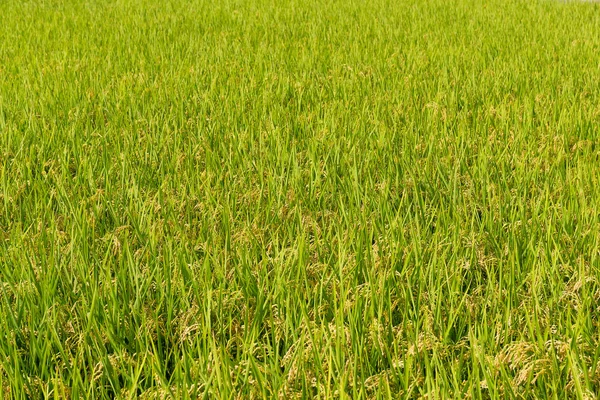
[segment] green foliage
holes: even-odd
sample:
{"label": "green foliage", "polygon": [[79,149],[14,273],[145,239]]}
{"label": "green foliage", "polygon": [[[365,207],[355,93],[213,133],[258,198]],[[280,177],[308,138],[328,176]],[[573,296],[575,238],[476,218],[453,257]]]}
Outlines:
{"label": "green foliage", "polygon": [[457,398],[598,398],[600,388],[600,5],[571,2],[515,0],[226,0],[215,2],[200,0],[4,0],[0,10],[0,398]]}

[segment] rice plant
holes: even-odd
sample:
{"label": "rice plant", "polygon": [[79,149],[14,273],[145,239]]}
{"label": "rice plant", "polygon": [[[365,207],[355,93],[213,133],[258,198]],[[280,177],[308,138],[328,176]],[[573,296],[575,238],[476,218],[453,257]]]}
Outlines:
{"label": "rice plant", "polygon": [[13,399],[194,399],[198,398],[249,399],[413,399],[598,398],[600,391],[600,4],[546,0],[162,0],[3,0],[0,11],[0,398]]}

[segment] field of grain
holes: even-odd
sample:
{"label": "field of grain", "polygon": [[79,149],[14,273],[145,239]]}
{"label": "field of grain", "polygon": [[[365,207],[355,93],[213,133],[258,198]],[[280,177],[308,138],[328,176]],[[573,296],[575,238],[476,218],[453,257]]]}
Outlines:
{"label": "field of grain", "polygon": [[598,398],[600,390],[600,5],[581,2],[514,0],[7,0],[0,2],[0,398],[29,399],[197,399],[389,399]]}

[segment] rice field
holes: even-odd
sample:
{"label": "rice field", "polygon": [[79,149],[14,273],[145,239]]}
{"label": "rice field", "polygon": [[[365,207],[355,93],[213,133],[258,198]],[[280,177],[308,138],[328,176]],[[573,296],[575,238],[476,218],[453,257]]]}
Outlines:
{"label": "rice field", "polygon": [[163,0],[5,0],[0,3],[0,398],[13,399],[534,399],[594,399],[600,397],[600,4],[546,0]]}

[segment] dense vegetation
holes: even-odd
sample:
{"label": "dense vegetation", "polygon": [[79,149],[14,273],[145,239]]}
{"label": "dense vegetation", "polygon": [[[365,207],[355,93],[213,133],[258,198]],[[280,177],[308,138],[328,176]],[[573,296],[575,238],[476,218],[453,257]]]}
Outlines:
{"label": "dense vegetation", "polygon": [[600,387],[600,4],[519,0],[224,0],[219,2],[199,0],[7,0],[0,2],[0,394],[4,398],[508,398],[598,398]]}

